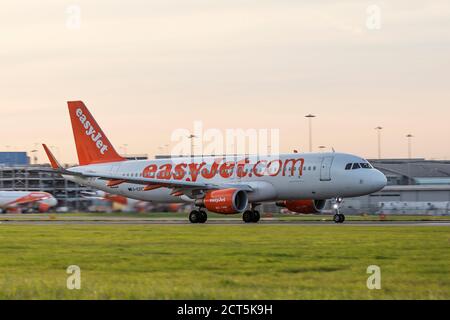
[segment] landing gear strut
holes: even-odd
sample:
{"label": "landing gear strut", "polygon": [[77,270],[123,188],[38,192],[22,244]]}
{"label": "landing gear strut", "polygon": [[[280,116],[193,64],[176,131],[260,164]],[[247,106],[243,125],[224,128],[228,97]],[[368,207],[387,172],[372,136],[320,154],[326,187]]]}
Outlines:
{"label": "landing gear strut", "polygon": [[205,211],[201,210],[192,210],[189,216],[189,221],[192,223],[205,223],[207,220],[207,215]]}
{"label": "landing gear strut", "polygon": [[335,213],[333,219],[335,223],[342,223],[345,221],[345,217],[343,213],[342,215],[339,210],[340,208],[340,206],[343,201],[344,200],[340,197],[336,197],[334,200],[333,207]]}
{"label": "landing gear strut", "polygon": [[252,204],[251,206],[251,210],[248,210],[243,213],[243,221],[246,223],[257,223],[260,219],[260,215],[259,211],[256,210],[256,206],[260,204]]}

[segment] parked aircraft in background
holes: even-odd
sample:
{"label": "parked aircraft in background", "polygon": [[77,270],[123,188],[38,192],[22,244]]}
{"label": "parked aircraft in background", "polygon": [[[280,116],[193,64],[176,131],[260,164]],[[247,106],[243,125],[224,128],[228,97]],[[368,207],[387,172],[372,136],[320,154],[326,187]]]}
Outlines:
{"label": "parked aircraft in background", "polygon": [[0,191],[0,210],[3,212],[20,212],[24,209],[36,209],[42,213],[46,212],[52,207],[57,206],[57,200],[51,194],[44,192],[13,191]]}
{"label": "parked aircraft in background", "polygon": [[141,207],[145,206],[146,202],[125,197],[120,195],[107,193],[103,191],[97,190],[99,191],[87,192],[88,191],[82,192],[82,196],[87,199],[96,200],[100,200],[109,201],[121,207],[121,211],[126,212],[139,212]]}
{"label": "parked aircraft in background", "polygon": [[339,205],[344,197],[353,197],[365,195],[378,191],[386,185],[386,178],[383,173],[373,168],[368,161],[355,155],[340,153],[281,154],[276,157],[270,156],[262,156],[205,157],[191,157],[171,159],[143,160],[127,160],[119,155],[82,101],[70,101],[68,104],[79,161],[79,166],[66,169],[60,166],[49,149],[44,145],[53,169],[66,179],[110,193],[138,200],[171,203],[193,203],[197,208],[190,213],[189,220],[193,223],[204,223],[207,219],[206,210],[222,214],[232,214],[243,213],[244,222],[258,222],[261,216],[255,208],[263,202],[274,202],[297,213],[318,213],[324,208],[326,199],[332,199],[335,212],[334,219],[337,223],[343,222],[345,218],[339,211]]}
{"label": "parked aircraft in background", "polygon": [[110,194],[103,191],[97,190],[99,191],[86,191],[82,192],[82,196],[87,199],[96,200],[102,200],[111,202],[119,207],[121,211],[126,212],[147,212],[150,210],[160,212],[179,212],[180,208],[180,203],[173,203],[151,204],[147,201],[136,200],[119,195],[115,194]]}

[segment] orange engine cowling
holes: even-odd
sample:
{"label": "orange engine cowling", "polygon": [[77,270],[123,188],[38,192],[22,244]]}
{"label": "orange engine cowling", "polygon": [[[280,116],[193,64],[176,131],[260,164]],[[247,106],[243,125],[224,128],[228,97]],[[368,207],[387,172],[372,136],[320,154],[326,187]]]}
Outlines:
{"label": "orange engine cowling", "polygon": [[117,203],[121,205],[127,205],[128,203],[128,202],[127,198],[119,195],[109,194],[106,193],[104,197],[105,199],[115,203]]}
{"label": "orange engine cowling", "polygon": [[212,212],[224,214],[233,214],[243,212],[247,206],[248,202],[247,194],[244,190],[232,189],[228,189],[216,190],[207,192],[204,198],[196,201],[196,205],[203,206],[208,210]]}
{"label": "orange engine cowling", "polygon": [[38,209],[40,213],[46,213],[50,208],[51,207],[47,204],[43,203],[39,203]]}
{"label": "orange engine cowling", "polygon": [[326,200],[287,200],[283,201],[280,201],[276,202],[276,206],[284,207],[293,212],[306,214],[310,214],[319,213],[324,209],[326,202]]}

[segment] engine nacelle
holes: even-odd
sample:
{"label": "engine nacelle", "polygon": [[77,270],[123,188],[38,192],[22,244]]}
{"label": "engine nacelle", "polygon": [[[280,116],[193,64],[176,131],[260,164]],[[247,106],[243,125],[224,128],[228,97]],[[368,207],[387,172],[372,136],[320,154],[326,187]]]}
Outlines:
{"label": "engine nacelle", "polygon": [[50,207],[51,206],[45,203],[39,203],[38,209],[40,213],[45,213],[49,211]]}
{"label": "engine nacelle", "polygon": [[246,208],[248,204],[248,197],[246,191],[230,188],[232,189],[228,189],[216,190],[207,192],[204,198],[196,201],[196,205],[204,207],[208,210],[212,212],[223,214],[233,214],[243,212]]}
{"label": "engine nacelle", "polygon": [[305,214],[310,214],[319,213],[324,209],[326,202],[326,200],[287,200],[283,201],[279,201],[275,203],[277,204],[275,205],[286,208],[291,211],[293,212]]}
{"label": "engine nacelle", "polygon": [[128,199],[125,197],[118,195],[105,193],[105,194],[103,198],[110,201],[114,203],[117,203],[124,206],[128,205]]}

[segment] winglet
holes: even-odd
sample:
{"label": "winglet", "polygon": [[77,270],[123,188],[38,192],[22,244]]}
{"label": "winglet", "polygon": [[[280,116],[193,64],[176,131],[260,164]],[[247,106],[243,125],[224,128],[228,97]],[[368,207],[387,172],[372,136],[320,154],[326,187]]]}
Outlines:
{"label": "winglet", "polygon": [[54,156],[50,150],[46,145],[47,144],[43,144],[43,147],[49,159],[51,165],[53,169],[59,169],[63,168],[61,166]]}

